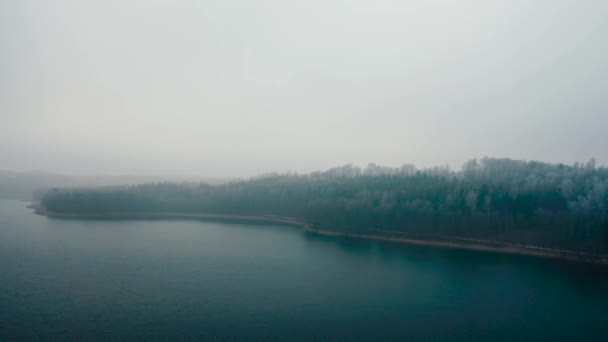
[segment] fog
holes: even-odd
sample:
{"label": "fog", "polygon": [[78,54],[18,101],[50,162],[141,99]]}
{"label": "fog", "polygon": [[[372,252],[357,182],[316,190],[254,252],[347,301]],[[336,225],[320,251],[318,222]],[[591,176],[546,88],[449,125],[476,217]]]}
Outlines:
{"label": "fog", "polygon": [[422,167],[445,163],[456,169],[469,158],[488,156],[570,163],[596,157],[599,165],[608,163],[608,44],[608,1],[436,1],[358,0],[260,1],[58,0],[54,1],[0,0],[0,169],[45,171],[90,174],[194,174],[206,176],[248,176],[271,171],[313,171],[347,163],[362,164],[373,163],[395,166],[410,162]]}

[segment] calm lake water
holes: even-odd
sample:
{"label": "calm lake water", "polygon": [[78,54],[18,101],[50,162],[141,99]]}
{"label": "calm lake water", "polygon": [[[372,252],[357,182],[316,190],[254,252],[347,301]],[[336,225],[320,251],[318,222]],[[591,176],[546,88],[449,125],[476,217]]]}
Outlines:
{"label": "calm lake water", "polygon": [[59,340],[317,340],[337,341],[372,340],[606,340],[608,333],[608,268],[525,257],[374,243],[310,235],[289,227],[229,224],[191,220],[94,220],[52,219],[34,215],[25,202],[0,200],[0,341]]}

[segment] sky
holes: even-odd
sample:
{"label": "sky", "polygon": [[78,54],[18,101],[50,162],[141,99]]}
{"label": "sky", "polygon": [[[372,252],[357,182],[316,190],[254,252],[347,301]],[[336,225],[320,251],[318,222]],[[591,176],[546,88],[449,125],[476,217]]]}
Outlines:
{"label": "sky", "polygon": [[181,174],[229,177],[249,176],[274,171],[310,172],[348,163],[364,165],[370,162],[394,167],[408,162],[423,167],[448,164],[456,170],[466,160],[485,156],[570,163],[595,157],[599,164],[608,165],[608,1],[522,0],[444,0],[304,0],[164,0],[0,0],[0,169],[46,171],[79,174]]}

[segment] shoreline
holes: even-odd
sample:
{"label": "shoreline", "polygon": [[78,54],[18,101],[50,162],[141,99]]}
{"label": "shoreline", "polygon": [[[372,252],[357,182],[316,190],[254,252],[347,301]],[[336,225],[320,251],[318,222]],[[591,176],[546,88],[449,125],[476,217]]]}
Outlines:
{"label": "shoreline", "polygon": [[38,204],[34,203],[27,207],[34,209],[34,214],[42,216],[61,218],[87,219],[97,219],[108,218],[127,219],[131,218],[135,219],[150,218],[182,218],[205,219],[223,221],[236,221],[265,224],[279,224],[303,227],[308,224],[294,218],[272,215],[236,215],[208,213],[189,213],[167,212],[141,212],[119,213],[86,214],[66,213],[58,213],[49,211]]}
{"label": "shoreline", "polygon": [[429,237],[429,239],[400,237],[372,234],[355,234],[315,228],[311,225],[303,221],[294,218],[274,215],[237,215],[206,213],[147,212],[122,213],[84,214],[50,212],[37,203],[33,203],[28,207],[34,209],[34,214],[48,217],[82,219],[108,219],[112,218],[123,219],[160,218],[182,218],[205,219],[229,222],[242,222],[264,224],[279,224],[299,227],[304,233],[340,238],[349,238],[376,241],[449,249],[455,249],[528,256],[589,263],[593,264],[608,265],[608,255],[602,255],[564,250],[559,250],[535,246],[528,246],[497,242],[452,237],[451,240],[440,240],[436,238]]}
{"label": "shoreline", "polygon": [[530,256],[568,261],[572,261],[603,265],[608,265],[608,256],[565,250],[560,251],[536,246],[520,246],[497,242],[488,243],[474,242],[463,242],[447,241],[426,239],[404,238],[370,234],[358,234],[344,233],[328,230],[316,229],[308,226],[303,228],[304,231],[320,235],[378,241],[438,248],[467,250],[514,255]]}

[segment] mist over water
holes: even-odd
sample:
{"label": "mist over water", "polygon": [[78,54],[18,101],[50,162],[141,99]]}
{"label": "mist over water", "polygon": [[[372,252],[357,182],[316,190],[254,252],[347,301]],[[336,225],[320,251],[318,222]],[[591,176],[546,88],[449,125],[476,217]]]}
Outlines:
{"label": "mist over water", "polygon": [[[393,340],[508,341],[605,340],[608,317],[608,270],[589,263],[608,264],[608,44],[608,1],[540,0],[411,0],[256,0],[0,0],[0,341],[97,340],[271,340],[388,341]],[[361,241],[353,237],[547,256],[582,262],[576,263],[502,254]],[[218,217],[241,222],[283,222],[302,228],[143,217],[177,217]]]}

